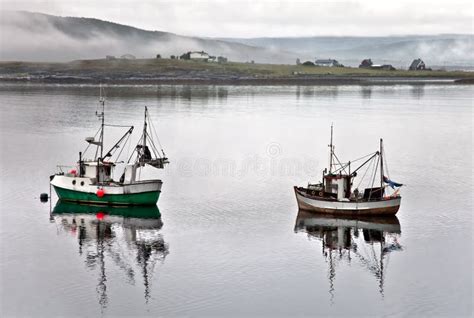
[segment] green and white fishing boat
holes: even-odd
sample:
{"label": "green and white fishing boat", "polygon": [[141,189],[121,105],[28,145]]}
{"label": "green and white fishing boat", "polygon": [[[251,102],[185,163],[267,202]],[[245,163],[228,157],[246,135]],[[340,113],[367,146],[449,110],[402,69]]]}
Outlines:
{"label": "green and white fishing boat", "polygon": [[[117,125],[109,125],[105,123],[105,99],[102,95],[102,88],[99,103],[100,111],[96,111],[96,115],[101,121],[101,126],[94,137],[89,137],[85,139],[88,144],[86,150],[79,152],[79,160],[76,165],[66,172],[60,167],[61,171],[51,176],[50,181],[60,200],[107,205],[156,205],[160,195],[163,182],[159,179],[147,180],[140,180],[140,170],[146,166],[162,169],[169,162],[162,148],[156,135],[156,131],[151,120],[146,106],[144,124],[142,135],[132,153],[128,159],[123,173],[118,181],[112,178],[114,169],[118,163],[125,163],[124,159],[120,160],[124,147],[130,140],[134,127],[130,126],[125,134],[106,152],[104,146],[104,133],[107,126],[117,127]],[[94,152],[91,158],[86,157]]]}

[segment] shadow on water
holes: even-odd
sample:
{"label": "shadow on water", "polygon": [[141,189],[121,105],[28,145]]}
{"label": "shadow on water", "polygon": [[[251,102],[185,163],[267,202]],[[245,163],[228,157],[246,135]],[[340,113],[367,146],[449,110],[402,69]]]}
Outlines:
{"label": "shadow on water", "polygon": [[[229,87],[216,85],[186,85],[103,85],[107,88],[105,92],[106,96],[124,100],[130,99],[134,100],[138,97],[145,98],[168,98],[171,100],[186,100],[190,101],[194,99],[201,100],[226,100],[229,95]],[[67,85],[29,84],[25,85],[5,84],[0,84],[0,93],[5,92],[11,93],[14,92],[21,95],[30,94],[43,94],[51,96],[57,95],[62,96],[66,94],[74,96],[85,96],[96,97],[98,93],[98,85]],[[247,90],[243,90],[247,95]]]}
{"label": "shadow on water", "polygon": [[401,235],[401,227],[398,218],[394,216],[372,217],[337,217],[329,215],[312,213],[300,210],[298,213],[295,225],[294,233],[305,232],[311,238],[321,241],[322,247],[322,254],[328,266],[329,291],[332,304],[335,292],[336,267],[344,263],[351,264],[355,262],[361,265],[364,269],[375,277],[378,283],[378,290],[382,297],[384,296],[384,280],[387,269],[388,262],[391,252],[403,250],[402,246],[399,242]]}
{"label": "shadow on water", "polygon": [[297,100],[301,98],[299,97],[312,98],[316,97],[329,98],[337,98],[339,94],[339,87],[334,85],[334,86],[329,85],[331,86],[297,86],[295,92]]}
{"label": "shadow on water", "polygon": [[361,86],[361,91],[360,89],[361,97],[364,99],[371,99],[372,95],[372,87],[370,86]]}
{"label": "shadow on water", "polygon": [[157,206],[141,207],[118,207],[83,205],[58,201],[52,212],[51,217],[63,233],[71,234],[77,238],[79,255],[85,258],[85,266],[91,270],[97,270],[99,276],[96,289],[99,303],[102,309],[106,308],[108,303],[107,288],[107,269],[114,265],[124,274],[127,282],[133,286],[140,275],[143,281],[145,300],[147,304],[151,296],[151,281],[157,262],[163,262],[169,251],[168,247],[159,231],[163,225],[160,212]]}
{"label": "shadow on water", "polygon": [[425,91],[425,85],[421,85],[421,84],[419,85],[412,85],[411,88],[410,92],[411,94],[414,99],[420,99],[424,97]]}

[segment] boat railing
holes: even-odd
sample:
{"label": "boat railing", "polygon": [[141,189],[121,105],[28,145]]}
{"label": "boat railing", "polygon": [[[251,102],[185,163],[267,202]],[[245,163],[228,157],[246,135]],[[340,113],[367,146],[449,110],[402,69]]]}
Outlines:
{"label": "boat railing", "polygon": [[[57,165],[56,167],[58,168],[61,173],[65,173],[69,172],[68,170],[74,169],[77,167],[73,165]],[[66,172],[62,170],[65,169],[66,171]]]}

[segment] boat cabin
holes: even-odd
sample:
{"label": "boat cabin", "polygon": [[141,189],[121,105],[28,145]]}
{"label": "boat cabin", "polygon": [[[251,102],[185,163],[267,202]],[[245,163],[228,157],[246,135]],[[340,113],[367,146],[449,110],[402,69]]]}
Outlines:
{"label": "boat cabin", "polygon": [[110,162],[85,161],[83,161],[80,166],[80,172],[81,176],[90,178],[94,179],[98,182],[107,182],[112,181],[112,174],[115,164]]}
{"label": "boat cabin", "polygon": [[353,178],[349,175],[337,174],[329,174],[324,176],[323,181],[324,179],[324,192],[328,194],[333,197],[337,197],[337,200],[341,200],[345,198],[349,199],[351,195],[351,179]]}

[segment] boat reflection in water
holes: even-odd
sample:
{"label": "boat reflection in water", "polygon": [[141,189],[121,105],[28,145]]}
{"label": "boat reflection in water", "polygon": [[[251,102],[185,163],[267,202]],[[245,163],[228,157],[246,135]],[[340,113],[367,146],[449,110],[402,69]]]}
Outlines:
{"label": "boat reflection in water", "polygon": [[325,214],[318,214],[300,210],[297,217],[295,227],[295,232],[306,232],[309,238],[315,238],[321,241],[322,245],[322,253],[328,265],[329,291],[332,303],[335,290],[336,265],[346,262],[351,265],[354,262],[358,263],[374,276],[378,282],[378,290],[383,297],[384,291],[384,281],[390,253],[394,251],[401,251],[402,247],[399,241],[401,234],[401,229],[399,221],[396,216],[367,217],[336,217]]}
{"label": "boat reflection in water", "polygon": [[88,268],[99,272],[97,291],[100,305],[104,309],[108,304],[107,287],[107,271],[122,271],[127,282],[133,286],[137,280],[143,280],[145,299],[147,303],[150,297],[151,279],[157,262],[163,262],[169,252],[168,247],[159,231],[163,226],[159,209],[155,206],[140,206],[118,207],[83,205],[58,201],[52,212],[52,217],[63,233],[69,233],[77,237],[79,254],[85,257],[85,263]]}

